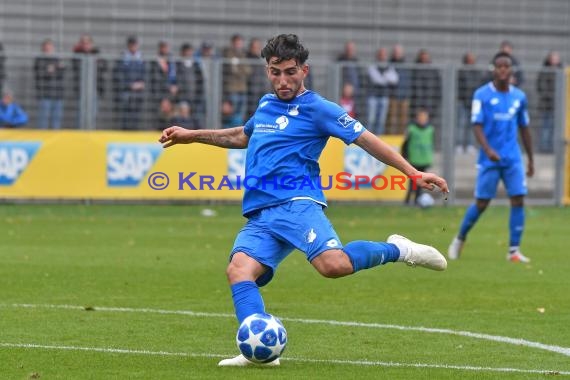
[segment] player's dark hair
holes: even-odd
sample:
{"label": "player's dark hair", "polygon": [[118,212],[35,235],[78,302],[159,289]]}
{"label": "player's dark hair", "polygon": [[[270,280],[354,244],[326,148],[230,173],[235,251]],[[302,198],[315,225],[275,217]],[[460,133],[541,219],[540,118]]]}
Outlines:
{"label": "player's dark hair", "polygon": [[512,66],[512,56],[505,52],[501,51],[497,53],[496,53],[492,60],[493,67],[494,66],[496,65],[496,61],[500,58],[508,58]]}
{"label": "player's dark hair", "polygon": [[262,49],[261,56],[266,60],[267,64],[272,57],[276,57],[278,59],[274,63],[279,63],[287,60],[294,59],[298,65],[304,64],[308,58],[309,52],[300,42],[298,36],[294,34],[281,34],[268,40],[266,46]]}

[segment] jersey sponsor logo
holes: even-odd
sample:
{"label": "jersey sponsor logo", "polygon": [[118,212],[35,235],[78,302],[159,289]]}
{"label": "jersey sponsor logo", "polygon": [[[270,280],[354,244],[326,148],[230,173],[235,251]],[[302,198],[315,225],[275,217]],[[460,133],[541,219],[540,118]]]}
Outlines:
{"label": "jersey sponsor logo", "polygon": [[512,107],[508,112],[504,113],[494,113],[493,115],[493,119],[499,121],[508,121],[512,120],[516,112],[516,109],[513,113]]}
{"label": "jersey sponsor logo", "polygon": [[299,105],[289,104],[287,113],[292,116],[298,116],[299,114]]}
{"label": "jersey sponsor logo", "polygon": [[134,143],[109,143],[107,146],[107,185],[115,187],[136,187],[146,175],[161,154],[163,148],[158,144]]}
{"label": "jersey sponsor logo", "polygon": [[275,122],[276,122],[280,130],[282,130],[286,128],[289,123],[289,121],[287,117],[283,115],[279,117],[278,117]]}
{"label": "jersey sponsor logo", "polygon": [[38,142],[0,142],[0,186],[10,186],[14,184],[20,176],[27,168],[40,147],[42,143]]}
{"label": "jersey sponsor logo", "polygon": [[278,130],[282,130],[286,128],[289,123],[289,119],[286,116],[282,115],[283,116],[279,116],[275,121],[275,124],[261,123],[256,123],[255,125],[255,129],[260,132],[269,133],[273,133],[277,131]]}
{"label": "jersey sponsor logo", "polygon": [[337,119],[339,123],[343,128],[347,128],[351,123],[355,121],[355,119],[354,119],[346,113],[345,113],[342,115]]}

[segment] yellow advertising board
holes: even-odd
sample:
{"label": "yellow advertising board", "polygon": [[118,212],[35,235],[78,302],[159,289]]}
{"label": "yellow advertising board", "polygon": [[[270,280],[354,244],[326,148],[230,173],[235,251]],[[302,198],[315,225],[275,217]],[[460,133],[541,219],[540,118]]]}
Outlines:
{"label": "yellow advertising board", "polygon": [[[159,134],[154,132],[64,131],[0,130],[0,198],[4,199],[121,200],[241,200],[246,183],[244,174],[245,150],[228,150],[200,144],[174,146],[165,150],[157,141]],[[399,172],[373,159],[358,147],[346,145],[333,137],[329,142],[320,160],[321,170],[321,184],[328,199],[341,200],[402,200],[405,192],[402,185],[405,179]],[[397,149],[401,145],[402,136],[387,136],[384,140]]]}

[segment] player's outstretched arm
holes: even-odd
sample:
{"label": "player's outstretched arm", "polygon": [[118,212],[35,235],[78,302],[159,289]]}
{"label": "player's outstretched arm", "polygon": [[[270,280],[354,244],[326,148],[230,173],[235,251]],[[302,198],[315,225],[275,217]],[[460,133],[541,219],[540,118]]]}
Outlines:
{"label": "player's outstretched arm", "polygon": [[428,190],[436,190],[436,186],[441,191],[445,193],[449,193],[448,185],[444,179],[432,173],[426,173],[418,171],[410,164],[395,150],[389,145],[369,131],[364,131],[354,142],[372,156],[378,160],[397,169],[416,181],[417,185]]}
{"label": "player's outstretched arm", "polygon": [[180,144],[201,143],[226,148],[233,148],[238,149],[247,147],[249,142],[249,138],[244,132],[244,127],[239,127],[215,130],[188,130],[177,126],[174,126],[164,129],[159,140],[161,144],[162,142],[164,149],[173,145]]}

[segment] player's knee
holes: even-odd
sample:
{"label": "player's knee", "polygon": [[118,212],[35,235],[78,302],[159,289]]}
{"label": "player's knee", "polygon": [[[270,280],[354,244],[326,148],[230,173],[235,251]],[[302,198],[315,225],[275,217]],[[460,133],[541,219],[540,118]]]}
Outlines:
{"label": "player's knee", "polygon": [[345,276],[353,272],[353,268],[345,263],[341,261],[337,260],[327,260],[320,263],[316,268],[321,275],[327,278],[337,278]]}
{"label": "player's knee", "polygon": [[226,269],[226,276],[230,285],[238,282],[252,280],[253,277],[252,274],[247,271],[245,267],[237,265],[232,262],[230,262]]}
{"label": "player's knee", "polygon": [[487,208],[490,202],[489,200],[485,199],[477,199],[476,202],[476,206],[478,209],[480,213],[484,212]]}

